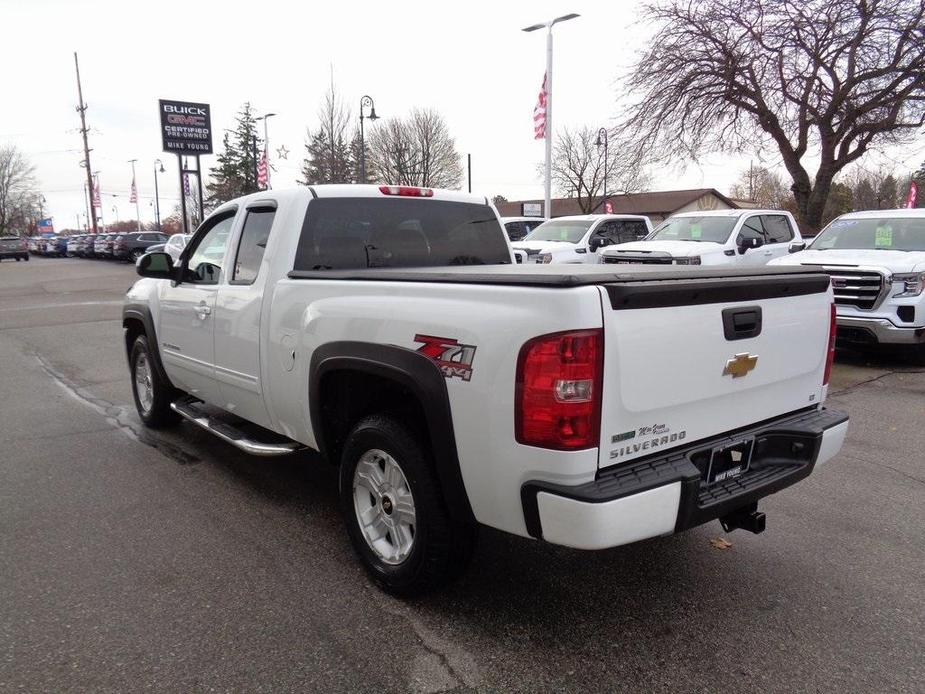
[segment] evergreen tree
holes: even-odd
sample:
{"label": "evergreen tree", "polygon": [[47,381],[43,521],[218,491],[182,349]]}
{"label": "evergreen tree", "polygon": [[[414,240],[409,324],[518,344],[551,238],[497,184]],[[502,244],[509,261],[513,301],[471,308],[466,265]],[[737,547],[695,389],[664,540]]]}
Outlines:
{"label": "evergreen tree", "polygon": [[882,181],[878,187],[877,196],[878,194],[878,209],[891,209],[895,208],[899,205],[898,196],[898,184],[897,180],[892,174],[888,174]]}
{"label": "evergreen tree", "polygon": [[210,169],[210,182],[206,185],[208,207],[214,207],[231,199],[257,191],[255,153],[258,158],[262,147],[262,140],[257,131],[255,116],[250,103],[246,102],[238,113],[234,131],[225,133],[223,140],[223,151],[217,155],[217,164]]}

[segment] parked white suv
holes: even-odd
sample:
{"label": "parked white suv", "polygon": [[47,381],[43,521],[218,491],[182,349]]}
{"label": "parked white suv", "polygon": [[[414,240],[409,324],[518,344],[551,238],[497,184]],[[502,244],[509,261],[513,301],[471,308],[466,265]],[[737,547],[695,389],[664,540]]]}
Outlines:
{"label": "parked white suv", "polygon": [[560,217],[546,221],[521,240],[512,244],[519,262],[550,264],[548,263],[597,263],[598,250],[606,246],[644,238],[653,230],[648,217],[636,215],[616,215],[600,214]]}
{"label": "parked white suv", "polygon": [[925,357],[925,213],[925,209],[900,209],[856,212],[844,215],[834,220],[816,237],[805,251],[774,261],[780,265],[803,265],[820,267],[830,273],[837,309],[837,336],[842,342],[871,345],[889,343],[918,345]]}
{"label": "parked white suv", "polygon": [[644,240],[612,247],[601,252],[599,262],[621,264],[730,265],[754,266],[763,265],[773,259],[804,248],[804,244],[797,225],[790,213],[776,210],[735,209],[704,212],[683,213],[670,217],[661,224]]}

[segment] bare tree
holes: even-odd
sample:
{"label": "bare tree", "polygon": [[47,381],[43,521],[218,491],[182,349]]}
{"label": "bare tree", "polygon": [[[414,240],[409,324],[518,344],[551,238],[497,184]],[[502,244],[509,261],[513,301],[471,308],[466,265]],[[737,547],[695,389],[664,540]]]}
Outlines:
{"label": "bare tree", "polygon": [[760,166],[756,167],[750,166],[741,173],[738,181],[731,186],[730,194],[733,198],[749,200],[757,204],[759,208],[774,209],[788,209],[792,196],[780,175],[765,167]]}
{"label": "bare tree", "polygon": [[36,190],[36,183],[33,166],[14,145],[0,146],[0,234],[6,234],[15,231],[25,231],[35,215],[39,195]]}
{"label": "bare tree", "polygon": [[[777,147],[790,177],[799,215],[809,228],[819,229],[834,176],[863,155],[874,142],[898,143],[910,139],[925,118],[925,3],[918,0],[669,0],[647,7],[647,16],[661,26],[629,77],[627,86],[641,98],[628,112],[625,123],[638,148],[676,158],[695,157],[703,151],[731,151],[764,146]],[[802,160],[810,150],[820,163],[812,179]]]}
{"label": "bare tree", "polygon": [[382,182],[403,185],[448,188],[454,189],[459,188],[463,175],[460,157],[443,117],[434,109],[414,109],[406,119],[391,118],[377,128],[369,137],[369,149],[367,167],[373,179]]}
{"label": "bare tree", "polygon": [[[603,203],[605,194],[637,192],[648,188],[649,180],[638,157],[634,156],[634,152],[611,134],[607,148],[597,145],[599,130],[586,126],[574,129],[567,128],[557,133],[551,166],[553,183],[558,192],[564,196],[576,198],[583,213],[592,213]],[[607,183],[605,192],[605,151],[607,155]]]}
{"label": "bare tree", "polygon": [[353,142],[358,135],[352,131],[351,125],[352,117],[350,109],[345,105],[332,82],[318,113],[319,125],[316,131],[308,133],[308,140],[305,144],[307,154],[302,167],[303,182],[307,185],[329,183],[356,183],[356,165],[353,154]]}

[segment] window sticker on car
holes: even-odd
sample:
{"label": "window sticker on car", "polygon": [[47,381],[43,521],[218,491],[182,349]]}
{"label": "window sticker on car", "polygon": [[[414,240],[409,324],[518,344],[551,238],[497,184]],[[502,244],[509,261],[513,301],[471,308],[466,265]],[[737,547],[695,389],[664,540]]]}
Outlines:
{"label": "window sticker on car", "polygon": [[695,223],[690,226],[690,235],[691,239],[699,240],[702,236],[702,229],[700,224]]}
{"label": "window sticker on car", "polygon": [[879,248],[886,247],[892,247],[892,228],[889,226],[877,227],[875,234],[875,247]]}
{"label": "window sticker on car", "polygon": [[434,361],[446,379],[457,377],[465,381],[470,382],[476,346],[461,344],[455,339],[425,335],[416,334],[413,340],[424,344],[416,350]]}
{"label": "window sticker on car", "polygon": [[560,240],[564,241],[568,241],[569,239],[569,230],[567,229],[561,229],[560,232]]}

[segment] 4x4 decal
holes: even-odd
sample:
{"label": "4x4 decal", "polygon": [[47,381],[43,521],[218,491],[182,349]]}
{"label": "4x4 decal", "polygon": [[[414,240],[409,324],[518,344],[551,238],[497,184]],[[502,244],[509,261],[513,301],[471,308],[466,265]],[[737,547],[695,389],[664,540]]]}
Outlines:
{"label": "4x4 decal", "polygon": [[413,340],[424,344],[416,350],[434,361],[447,379],[458,377],[467,382],[471,379],[472,369],[476,346],[461,344],[455,339],[425,335],[416,334]]}

